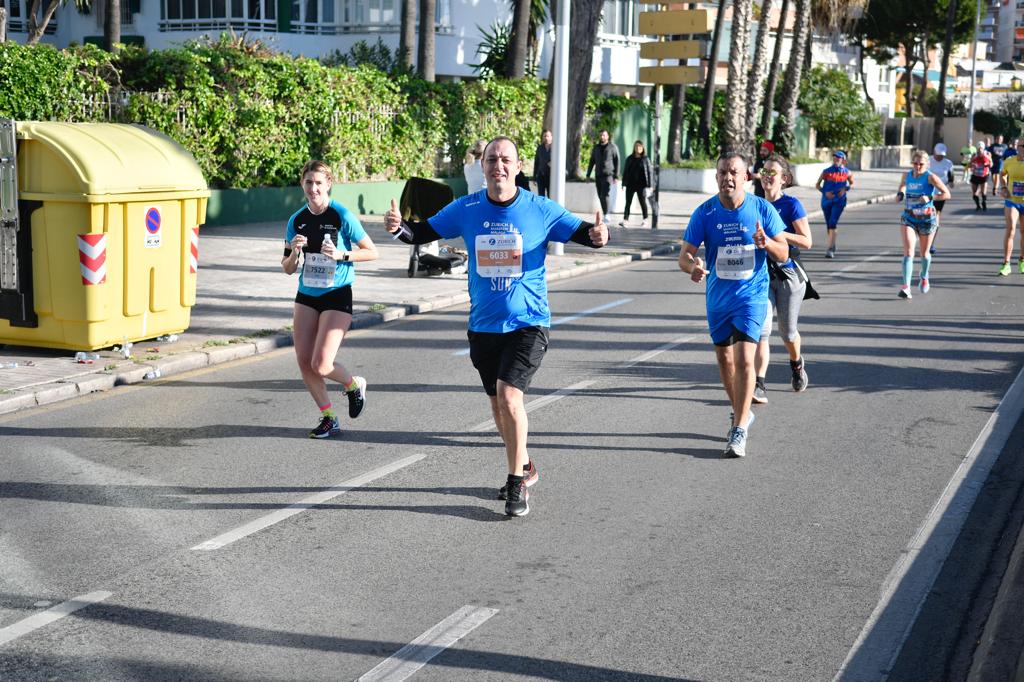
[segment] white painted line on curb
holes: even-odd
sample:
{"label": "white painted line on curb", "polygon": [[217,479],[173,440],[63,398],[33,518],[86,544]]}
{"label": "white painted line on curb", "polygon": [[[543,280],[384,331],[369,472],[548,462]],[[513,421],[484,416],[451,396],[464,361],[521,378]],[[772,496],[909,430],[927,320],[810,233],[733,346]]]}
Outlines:
{"label": "white painted line on curb", "polygon": [[401,682],[411,676],[435,657],[499,612],[495,609],[467,605],[425,632],[400,650],[365,674],[358,678],[358,682]]}
{"label": "white painted line on curb", "polygon": [[[625,298],[605,304],[589,309],[568,317],[555,319],[551,323],[552,327],[579,319],[586,316],[628,303],[633,301],[633,298]],[[464,348],[453,353],[452,356],[464,356],[470,353],[470,348]]]}
{"label": "white painted line on curb", "polygon": [[901,649],[992,468],[1024,410],[1024,369],[1022,369],[994,411],[913,538],[904,550],[883,584],[881,597],[835,677],[835,681],[885,680]]}
{"label": "white painted line on curb", "polygon": [[[531,401],[525,406],[527,413],[548,405],[596,383],[599,379],[588,379],[557,390],[550,394]],[[641,354],[617,366],[619,368],[627,368],[649,360],[666,351],[695,339],[698,335],[690,335],[673,340],[656,348]],[[495,429],[494,419],[490,419],[468,428],[468,432],[480,432]]]}
{"label": "white painted line on curb", "polygon": [[209,540],[192,547],[191,550],[204,551],[217,550],[240,539],[269,527],[295,515],[324,503],[347,492],[413,464],[425,458],[426,454],[417,454],[396,461],[304,498],[298,502],[254,520]]}
{"label": "white painted line on curb", "polygon": [[9,626],[0,629],[0,647],[22,636],[30,633],[90,605],[104,600],[111,596],[113,592],[101,591],[95,591],[71,599],[28,617]]}

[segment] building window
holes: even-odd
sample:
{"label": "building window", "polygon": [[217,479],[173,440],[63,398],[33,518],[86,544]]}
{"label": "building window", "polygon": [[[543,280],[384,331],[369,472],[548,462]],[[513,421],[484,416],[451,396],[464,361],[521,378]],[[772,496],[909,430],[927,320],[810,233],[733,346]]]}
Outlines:
{"label": "building window", "polygon": [[890,88],[891,68],[883,67],[878,69],[879,77],[877,90],[881,93],[890,93]]}
{"label": "building window", "polygon": [[640,11],[654,11],[658,9],[658,5],[651,5],[643,4],[634,0],[604,0],[601,23],[599,29],[601,33],[606,35],[635,36],[639,35],[638,28],[638,20]]}
{"label": "building window", "polygon": [[[293,0],[292,13],[292,24],[294,32],[310,34],[324,34],[389,32],[398,30],[400,23],[399,11],[397,0]],[[435,25],[438,32],[449,32],[451,28],[450,13],[450,0],[436,0]]]}
{"label": "building window", "polygon": [[164,31],[169,30],[203,30],[232,28],[261,31],[276,30],[276,0],[162,0],[160,29]]}
{"label": "building window", "polygon": [[[7,28],[8,32],[27,32],[30,0],[0,0],[0,6],[8,9]],[[54,13],[44,30],[44,35],[51,35],[55,33],[57,26],[57,17],[59,13]],[[43,3],[40,3],[39,14],[40,22],[45,12]]]}

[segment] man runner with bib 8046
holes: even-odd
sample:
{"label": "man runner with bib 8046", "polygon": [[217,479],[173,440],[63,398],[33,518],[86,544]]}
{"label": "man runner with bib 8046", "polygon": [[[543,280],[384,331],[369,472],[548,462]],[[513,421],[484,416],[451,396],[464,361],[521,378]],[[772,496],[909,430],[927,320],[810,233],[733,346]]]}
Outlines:
{"label": "man runner with bib 8046", "polygon": [[[789,257],[789,245],[783,236],[785,225],[777,210],[766,200],[745,192],[744,185],[749,176],[746,158],[738,152],[728,152],[719,159],[717,166],[718,194],[702,204],[694,211],[684,234],[679,266],[696,284],[707,278],[706,303],[709,328],[723,385],[732,405],[732,420],[724,457],[745,457],[748,430],[754,418],[750,408],[755,381],[755,354],[769,305],[769,278],[766,255],[781,262]],[[706,263],[696,255],[702,243],[705,247]]]}
{"label": "man runner with bib 8046", "polygon": [[505,446],[508,466],[507,482],[499,491],[499,499],[506,500],[505,513],[510,516],[525,516],[529,511],[527,487],[538,481],[538,472],[527,451],[528,422],[523,397],[547,349],[551,322],[544,265],[548,243],[573,241],[596,249],[608,243],[608,232],[599,211],[593,224],[581,220],[553,201],[516,187],[515,178],[523,167],[514,141],[506,137],[496,137],[485,146],[482,163],[487,188],[458,198],[425,222],[404,223],[395,201],[385,216],[385,229],[408,243],[425,243],[443,238],[462,237],[469,250],[469,291],[471,302],[468,333],[471,359],[488,395],[497,428]]}

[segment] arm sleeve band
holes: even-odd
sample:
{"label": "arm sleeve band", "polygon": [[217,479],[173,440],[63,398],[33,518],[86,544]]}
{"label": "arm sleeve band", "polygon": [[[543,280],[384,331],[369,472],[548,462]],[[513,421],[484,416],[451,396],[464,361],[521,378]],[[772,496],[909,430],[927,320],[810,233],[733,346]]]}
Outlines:
{"label": "arm sleeve band", "polygon": [[570,241],[593,248],[601,248],[593,243],[590,237],[589,230],[594,227],[594,223],[583,221],[570,238]]}
{"label": "arm sleeve band", "polygon": [[403,220],[402,225],[412,232],[412,239],[404,235],[399,237],[399,240],[409,244],[425,244],[439,240],[442,238],[430,225],[428,221],[419,221],[407,222]]}

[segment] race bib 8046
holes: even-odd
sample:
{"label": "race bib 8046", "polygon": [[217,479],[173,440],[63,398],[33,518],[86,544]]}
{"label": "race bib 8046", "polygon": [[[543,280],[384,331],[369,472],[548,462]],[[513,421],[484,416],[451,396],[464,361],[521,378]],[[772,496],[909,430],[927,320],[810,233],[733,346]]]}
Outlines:
{"label": "race bib 8046", "polygon": [[755,264],[755,246],[751,244],[737,244],[718,247],[715,270],[718,278],[729,280],[745,280],[753,276]]}

